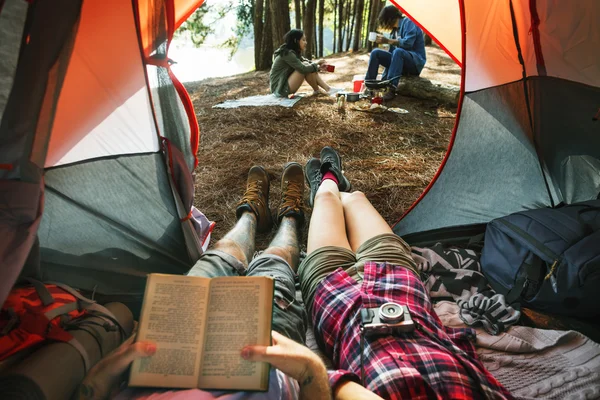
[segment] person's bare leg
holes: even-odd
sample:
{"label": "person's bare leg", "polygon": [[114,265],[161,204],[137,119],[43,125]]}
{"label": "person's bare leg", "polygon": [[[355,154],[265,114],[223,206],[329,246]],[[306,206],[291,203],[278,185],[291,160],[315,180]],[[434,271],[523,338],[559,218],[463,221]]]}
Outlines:
{"label": "person's bare leg", "polygon": [[356,252],[359,247],[366,241],[371,238],[386,233],[394,233],[389,225],[372,205],[362,192],[357,191],[352,193],[341,193],[341,200],[343,207],[347,236],[352,250]]}
{"label": "person's bare leg", "polygon": [[329,246],[333,246],[351,249],[346,234],[346,226],[344,218],[344,212],[337,184],[332,180],[327,179],[321,183],[315,197],[313,210],[310,222],[307,249],[308,254],[322,247]]}
{"label": "person's bare leg", "polygon": [[290,91],[290,93],[294,93],[299,90],[300,87],[305,80],[305,76],[301,73],[297,71],[293,71],[291,75],[288,78],[288,84]]}
{"label": "person's bare leg", "polygon": [[326,91],[327,91],[328,93],[331,88],[328,84],[324,82],[320,75],[320,74],[317,73],[317,84]]}
{"label": "person's bare leg", "polygon": [[214,245],[213,249],[225,252],[233,256],[241,262],[247,267],[249,262],[252,258],[255,250],[256,216],[251,212],[245,212],[239,219],[233,228],[220,240]]}
{"label": "person's bare leg", "polygon": [[304,76],[307,83],[312,87],[315,92],[318,92],[319,90],[319,86],[317,82],[318,74],[319,73],[313,72],[315,73],[310,73]]}
{"label": "person's bare leg", "polygon": [[299,263],[299,228],[297,220],[292,217],[283,217],[276,234],[263,254],[271,254],[279,256],[288,262],[295,273],[297,271]]}

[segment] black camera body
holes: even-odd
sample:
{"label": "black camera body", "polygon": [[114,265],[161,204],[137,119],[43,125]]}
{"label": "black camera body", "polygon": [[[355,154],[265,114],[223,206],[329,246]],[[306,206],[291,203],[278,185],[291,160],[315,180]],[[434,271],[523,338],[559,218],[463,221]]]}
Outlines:
{"label": "black camera body", "polygon": [[415,326],[407,306],[402,306],[393,302],[388,302],[379,307],[373,308],[366,308],[361,310],[361,318],[363,333],[368,336],[392,335],[398,333],[410,332],[414,330]]}

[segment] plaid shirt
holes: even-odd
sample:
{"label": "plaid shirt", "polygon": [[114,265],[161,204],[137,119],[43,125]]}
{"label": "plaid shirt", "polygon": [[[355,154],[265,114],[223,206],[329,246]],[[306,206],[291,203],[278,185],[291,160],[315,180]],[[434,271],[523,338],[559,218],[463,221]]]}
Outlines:
{"label": "plaid shirt", "polygon": [[377,307],[390,301],[408,306],[416,328],[413,332],[364,339],[364,367],[366,388],[386,399],[513,399],[510,393],[486,370],[478,359],[472,342],[475,336],[473,329],[456,329],[444,327],[432,308],[430,299],[421,281],[413,271],[406,268],[385,263],[367,262],[365,266],[364,280],[360,285],[340,268],[325,279],[317,288],[313,309],[313,320],[316,336],[320,346],[339,370],[329,372],[329,378],[332,389],[343,380],[350,379],[360,383],[361,359],[360,309]]}

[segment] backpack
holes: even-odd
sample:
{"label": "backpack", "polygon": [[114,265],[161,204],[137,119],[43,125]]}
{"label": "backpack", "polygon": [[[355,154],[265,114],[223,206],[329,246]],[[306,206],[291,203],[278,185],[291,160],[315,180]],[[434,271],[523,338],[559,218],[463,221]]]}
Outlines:
{"label": "backpack", "polygon": [[106,308],[83,296],[69,286],[58,283],[50,283],[46,284],[33,279],[26,279],[28,285],[14,287],[0,310],[0,362],[22,351],[41,344],[47,341],[58,341],[70,344],[80,353],[83,359],[86,371],[91,367],[86,350],[67,330],[85,325],[86,316],[90,315],[103,317],[106,322],[103,327],[109,331],[119,331],[123,340],[125,336],[125,332],[113,314]]}
{"label": "backpack", "polygon": [[517,303],[546,312],[581,317],[592,317],[600,314],[600,200],[593,200],[555,208],[550,208],[522,211],[491,221],[486,228],[484,244],[481,259],[482,271],[495,291],[506,296],[507,303]]}

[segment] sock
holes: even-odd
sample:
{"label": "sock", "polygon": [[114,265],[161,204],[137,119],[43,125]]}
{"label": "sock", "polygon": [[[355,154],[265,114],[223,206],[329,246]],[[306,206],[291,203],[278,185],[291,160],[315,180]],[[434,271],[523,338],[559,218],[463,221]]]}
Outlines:
{"label": "sock", "polygon": [[327,171],[323,176],[321,183],[326,180],[328,179],[332,180],[337,184],[335,185],[339,184],[339,182],[335,175],[330,171]]}

